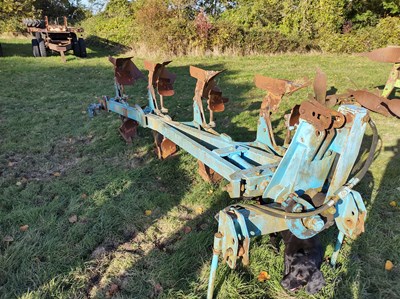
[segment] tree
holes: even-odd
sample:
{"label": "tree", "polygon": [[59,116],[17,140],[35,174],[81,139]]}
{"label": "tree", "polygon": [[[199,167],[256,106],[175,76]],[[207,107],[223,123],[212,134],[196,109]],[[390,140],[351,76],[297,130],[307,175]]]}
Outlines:
{"label": "tree", "polygon": [[399,16],[400,10],[400,0],[384,0],[386,1],[378,0],[347,0],[345,16],[348,21],[351,21],[355,29],[367,26],[374,26],[378,23],[380,18],[391,16]]}
{"label": "tree", "polygon": [[205,13],[213,17],[217,17],[223,12],[228,9],[232,8],[236,6],[238,1],[220,0],[198,0],[196,4],[197,6],[203,9]]}
{"label": "tree", "polygon": [[33,16],[33,0],[21,1],[8,0],[4,0],[0,2],[0,32],[13,32],[19,30],[23,27],[21,21],[23,17],[29,17]]}
{"label": "tree", "polygon": [[34,0],[33,3],[34,8],[41,18],[47,16],[51,19],[56,19],[65,16],[75,19],[80,19],[84,17],[82,4],[78,1],[74,1],[75,5],[68,0]]}
{"label": "tree", "polygon": [[281,0],[259,0],[249,1],[244,0],[240,1],[236,1],[235,5],[226,9],[221,15],[223,19],[233,23],[236,25],[240,25],[247,29],[256,27],[260,27],[277,28],[281,22],[283,17],[282,11],[283,5]]}

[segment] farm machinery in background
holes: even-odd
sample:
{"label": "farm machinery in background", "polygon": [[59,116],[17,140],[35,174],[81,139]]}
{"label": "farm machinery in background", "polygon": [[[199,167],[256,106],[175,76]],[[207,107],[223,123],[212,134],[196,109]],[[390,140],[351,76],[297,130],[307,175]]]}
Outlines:
{"label": "farm machinery in background", "polygon": [[[336,246],[330,264],[335,265],[344,237],[355,238],[364,231],[364,222],[366,218],[366,209],[360,194],[353,189],[364,176],[372,162],[378,141],[377,130],[366,109],[343,100],[337,111],[326,106],[331,100],[326,95],[326,75],[319,70],[313,84],[314,96],[294,107],[285,118],[287,133],[283,146],[275,141],[270,115],[277,111],[282,98],[312,83],[307,79],[293,81],[271,78],[259,75],[255,75],[255,85],[268,93],[262,100],[258,121],[257,133],[253,142],[236,142],[228,134],[216,132],[214,114],[223,111],[228,99],[224,97],[215,80],[222,71],[207,71],[190,65],[190,75],[196,79],[193,102],[193,120],[184,122],[174,121],[169,115],[163,99],[174,94],[173,84],[176,77],[165,68],[171,62],[155,63],[145,61],[144,65],[148,72],[148,104],[144,107],[130,103],[124,92],[124,85],[133,85],[135,81],[146,78],[129,58],[109,58],[115,69],[115,98],[105,96],[87,108],[91,118],[101,109],[114,112],[121,116],[122,124],[118,130],[127,143],[137,136],[138,126],[153,130],[156,151],[160,159],[165,159],[174,154],[179,146],[197,159],[201,177],[210,182],[217,182],[224,178],[229,182],[226,188],[231,198],[259,198],[258,204],[233,204],[218,212],[218,231],[215,235],[207,298],[212,298],[219,256],[233,269],[240,259],[245,266],[249,263],[250,238],[290,229],[298,238],[307,239],[335,224],[339,230]],[[367,125],[371,127],[373,136],[368,156],[362,167],[357,170],[353,169],[356,161]],[[205,102],[208,112],[206,117]]]}
{"label": "farm machinery in background", "polygon": [[32,50],[35,57],[47,57],[47,50],[55,51],[60,53],[63,62],[66,62],[65,55],[65,51],[73,50],[73,54],[78,57],[86,57],[87,55],[85,42],[82,36],[84,30],[81,28],[77,28],[68,26],[67,18],[63,16],[63,25],[55,24],[50,24],[47,15],[44,20],[28,19],[24,19],[23,22],[27,27],[27,31],[34,37],[32,40]]}

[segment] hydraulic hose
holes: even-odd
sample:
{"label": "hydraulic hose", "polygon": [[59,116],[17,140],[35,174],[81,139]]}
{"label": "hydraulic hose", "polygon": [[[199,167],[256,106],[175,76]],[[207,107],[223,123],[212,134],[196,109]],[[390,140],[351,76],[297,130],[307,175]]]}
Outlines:
{"label": "hydraulic hose", "polygon": [[[328,209],[334,205],[336,201],[331,198],[329,201],[316,209],[312,211],[295,213],[293,212],[288,212],[266,206],[259,206],[244,204],[240,205],[240,206],[250,210],[257,211],[273,216],[281,218],[290,219],[299,219],[313,216],[319,214]],[[375,124],[371,118],[370,118],[368,122],[372,130],[373,134],[373,139],[370,148],[368,156],[363,166],[357,174],[351,179],[347,185],[348,188],[352,188],[364,177],[372,163],[374,158],[375,152],[378,142],[379,138],[377,129]]]}
{"label": "hydraulic hose", "polygon": [[373,133],[373,137],[368,156],[362,168],[357,172],[349,183],[350,188],[354,187],[365,175],[373,162],[376,149],[378,144],[379,138],[378,132],[375,124],[373,120],[370,118],[368,122],[371,128]]}
{"label": "hydraulic hose", "polygon": [[288,219],[299,219],[314,216],[321,213],[334,205],[335,201],[330,199],[327,203],[312,211],[295,213],[293,212],[288,212],[281,210],[265,206],[260,205],[260,206],[244,204],[240,204],[239,206],[250,210],[257,211],[276,217]]}

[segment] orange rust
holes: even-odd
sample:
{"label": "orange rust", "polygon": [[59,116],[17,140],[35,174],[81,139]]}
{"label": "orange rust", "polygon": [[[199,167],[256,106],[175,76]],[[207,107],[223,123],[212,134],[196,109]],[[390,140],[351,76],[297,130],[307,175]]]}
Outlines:
{"label": "orange rust", "polygon": [[155,142],[155,152],[159,159],[162,160],[167,158],[171,156],[176,153],[177,149],[176,144],[171,141],[158,132],[153,130],[153,135]]}
{"label": "orange rust", "polygon": [[354,229],[356,224],[354,222],[351,218],[346,218],[345,221],[346,225],[348,228],[349,229]]}
{"label": "orange rust", "polygon": [[313,87],[314,91],[315,99],[317,101],[321,104],[325,105],[326,99],[327,81],[327,77],[325,73],[323,73],[318,67],[316,76],[313,83]]}
{"label": "orange rust", "polygon": [[239,245],[238,256],[240,257],[244,256],[245,252],[244,247],[241,245]]}
{"label": "orange rust", "polygon": [[372,60],[380,62],[384,62],[393,63],[400,62],[400,46],[387,46],[389,47],[376,49],[370,52],[365,53],[361,53],[361,56],[363,56],[367,57]]}
{"label": "orange rust", "polygon": [[[308,100],[310,101],[305,101],[300,105],[299,109],[300,117],[305,120],[314,125],[317,131],[321,132],[328,129],[333,128],[340,128],[345,124],[346,120],[345,116],[341,113],[326,107],[317,101],[315,100]],[[316,133],[318,137],[320,133]]]}
{"label": "orange rust", "polygon": [[159,95],[166,96],[170,96],[174,95],[173,85],[176,79],[176,75],[170,72],[166,69],[166,65],[167,65],[172,61],[166,61],[162,63],[155,63],[148,61],[144,61],[144,66],[149,72],[149,87],[155,88]]}
{"label": "orange rust", "polygon": [[118,128],[119,132],[123,138],[127,143],[131,143],[133,138],[137,137],[137,128],[139,125],[137,121],[130,119],[126,119],[122,122],[124,123]]}
{"label": "orange rust", "polygon": [[365,231],[365,220],[364,220],[366,216],[366,212],[359,212],[358,218],[357,221],[356,227],[353,233],[355,239],[357,237]]}
{"label": "orange rust", "polygon": [[216,172],[211,168],[206,165],[199,160],[198,159],[198,164],[199,168],[198,171],[201,177],[206,181],[210,183],[214,183],[214,184],[218,183],[222,180],[222,176]]}
{"label": "orange rust", "polygon": [[115,79],[118,84],[125,85],[133,85],[137,80],[141,78],[143,79],[145,78],[143,74],[136,66],[131,60],[134,57],[120,58],[115,58],[111,56],[108,57],[108,58],[110,62],[114,65]]}

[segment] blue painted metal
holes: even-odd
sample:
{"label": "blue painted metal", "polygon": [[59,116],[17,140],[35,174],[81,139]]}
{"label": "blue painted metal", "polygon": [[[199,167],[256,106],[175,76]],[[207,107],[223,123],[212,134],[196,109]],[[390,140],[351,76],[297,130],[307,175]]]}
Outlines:
{"label": "blue painted metal", "polygon": [[[151,129],[186,151],[230,182],[226,189],[231,197],[262,197],[265,205],[234,205],[228,207],[218,213],[218,230],[214,242],[214,251],[209,283],[208,298],[212,298],[219,253],[231,268],[235,268],[240,258],[246,266],[249,262],[250,238],[288,229],[299,238],[310,238],[335,222],[340,231],[335,252],[331,259],[334,265],[344,236],[355,237],[363,231],[366,211],[360,194],[351,188],[358,182],[356,178],[346,183],[357,158],[369,116],[366,109],[349,105],[342,105],[337,112],[311,101],[299,107],[300,115],[299,122],[287,129],[297,129],[288,147],[278,147],[273,140],[269,119],[261,114],[258,124],[256,140],[252,142],[236,142],[228,135],[215,131],[205,119],[202,99],[210,95],[211,91],[218,93],[221,104],[225,101],[212,79],[221,72],[207,72],[191,66],[191,75],[198,80],[193,101],[193,121],[183,122],[173,121],[165,112],[166,108],[158,110],[154,81],[149,88],[147,107],[143,108],[137,105],[130,105],[121,97],[109,98],[105,97],[101,103],[103,108],[135,121],[142,127]],[[256,83],[263,88],[276,81],[270,79],[263,85],[263,78],[259,76]],[[88,108],[89,116],[93,116],[98,106],[92,105]],[[147,69],[153,69],[155,64],[147,63]],[[316,109],[312,111],[305,111],[305,107]],[[281,101],[272,97],[267,101]],[[286,86],[288,81],[279,80]],[[296,90],[304,85],[296,85]],[[286,93],[283,87],[281,94]]]}
{"label": "blue painted metal", "polygon": [[335,248],[333,254],[332,254],[330,262],[333,267],[337,264],[336,263],[339,253],[340,250],[344,239],[344,233],[341,231],[339,231],[339,232],[336,244],[335,243]]}

